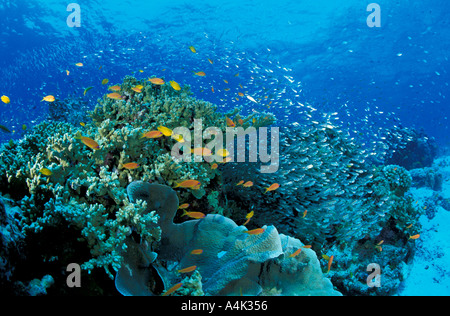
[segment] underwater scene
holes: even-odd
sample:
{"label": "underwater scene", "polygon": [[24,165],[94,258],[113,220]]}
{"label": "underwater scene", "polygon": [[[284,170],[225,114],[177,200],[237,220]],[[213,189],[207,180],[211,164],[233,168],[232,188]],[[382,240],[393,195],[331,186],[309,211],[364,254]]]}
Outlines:
{"label": "underwater scene", "polygon": [[[0,0],[0,288],[2,296],[151,296],[206,297],[379,296],[450,296],[450,140],[449,127],[450,37],[448,1],[269,0],[174,0],[170,1],[142,0]],[[251,301],[253,310],[267,310],[266,300]],[[199,310],[201,299],[181,308]]]}

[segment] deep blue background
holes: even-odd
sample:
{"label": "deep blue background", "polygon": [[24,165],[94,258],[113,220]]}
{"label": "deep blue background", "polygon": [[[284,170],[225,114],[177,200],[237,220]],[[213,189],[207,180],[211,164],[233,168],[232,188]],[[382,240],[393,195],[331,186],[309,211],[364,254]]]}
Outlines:
{"label": "deep blue background", "polygon": [[[196,96],[220,104],[222,109],[241,105],[247,113],[252,110],[276,112],[281,124],[304,119],[300,114],[308,105],[318,110],[315,114],[338,112],[335,119],[351,131],[377,138],[379,128],[400,124],[410,127],[422,128],[442,145],[449,144],[448,108],[450,35],[449,24],[450,1],[431,1],[377,1],[381,8],[381,28],[369,28],[366,23],[368,1],[354,0],[304,1],[270,0],[200,1],[80,0],[82,24],[80,28],[70,28],[66,25],[68,1],[52,0],[28,0],[10,1],[0,0],[0,94],[11,97],[11,104],[0,103],[0,123],[17,132],[13,134],[0,133],[0,141],[20,137],[22,124],[33,125],[45,118],[48,105],[40,101],[43,96],[51,94],[62,100],[70,95],[81,96],[86,87],[94,86],[85,98],[93,107],[97,98],[107,91],[100,81],[107,77],[111,84],[120,82],[125,75],[133,74],[141,79],[154,75],[191,85]],[[245,98],[236,99],[238,90],[261,100],[256,104]],[[194,77],[192,71],[207,72],[207,77]],[[188,50],[189,44],[196,47],[197,55]],[[79,68],[74,65],[81,61],[86,66]]]}

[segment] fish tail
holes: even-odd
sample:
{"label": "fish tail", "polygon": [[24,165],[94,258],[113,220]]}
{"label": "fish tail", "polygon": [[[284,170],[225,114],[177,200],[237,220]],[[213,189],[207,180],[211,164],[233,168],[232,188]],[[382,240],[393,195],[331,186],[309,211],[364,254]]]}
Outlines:
{"label": "fish tail", "polygon": [[80,131],[78,131],[75,135],[75,137],[73,138],[78,139],[82,139],[82,136]]}

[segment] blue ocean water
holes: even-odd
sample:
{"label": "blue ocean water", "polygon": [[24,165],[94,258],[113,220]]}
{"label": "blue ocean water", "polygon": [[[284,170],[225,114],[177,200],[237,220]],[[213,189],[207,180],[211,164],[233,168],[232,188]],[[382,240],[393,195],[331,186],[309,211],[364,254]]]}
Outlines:
{"label": "blue ocean water", "polygon": [[[66,10],[71,1],[51,0],[0,0],[0,95],[8,96],[11,103],[0,102],[0,121],[11,133],[0,132],[0,142],[18,139],[32,127],[48,117],[48,103],[40,101],[47,95],[53,95],[58,99],[81,97],[93,110],[96,100],[108,91],[101,81],[107,78],[110,84],[120,84],[125,76],[130,75],[140,78],[159,76],[190,85],[195,96],[217,104],[223,111],[239,106],[246,113],[267,111],[276,114],[278,126],[313,118],[304,115],[312,112],[319,118],[333,115],[340,126],[367,143],[380,139],[382,130],[395,126],[415,128],[436,139],[441,150],[450,145],[449,126],[450,39],[449,17],[450,3],[444,0],[417,1],[399,0],[378,0],[381,23],[380,27],[369,27],[367,21],[371,11],[366,10],[371,1],[352,0],[278,1],[259,0],[219,1],[174,0],[170,1],[90,0],[79,1],[81,22],[80,27],[69,27],[67,20],[72,11]],[[243,91],[258,101],[247,98],[236,98],[238,91]],[[203,70],[207,75],[201,78],[192,73]],[[197,53],[192,53],[188,46],[194,46]],[[82,95],[87,87],[93,88]]]}
{"label": "blue ocean water", "polygon": [[[145,69],[141,76],[160,75],[165,68],[165,75],[193,86],[196,93],[203,89],[202,98],[227,106],[234,106],[233,98],[223,90],[226,84],[222,80],[243,84],[248,91],[261,94],[261,88],[273,89],[271,110],[282,117],[298,104],[310,104],[322,112],[338,112],[342,121],[356,123],[355,129],[363,131],[363,126],[384,126],[400,120],[404,126],[421,128],[444,146],[448,143],[448,112],[446,99],[449,81],[449,52],[448,1],[379,1],[381,27],[368,27],[368,3],[355,0],[339,1],[288,1],[173,1],[166,3],[155,1],[84,1],[81,5],[81,27],[69,27],[67,23],[69,3],[64,1],[4,1],[0,2],[2,32],[0,38],[1,55],[0,70],[1,75],[0,92],[12,100],[10,104],[1,106],[1,123],[18,134],[22,124],[33,125],[43,118],[47,110],[46,104],[40,102],[43,96],[52,94],[61,99],[71,95],[80,95],[87,86],[94,86],[87,97],[91,104],[104,93],[99,82],[106,77],[112,82],[120,82],[122,77]],[[193,78],[192,71],[205,70],[207,78]],[[188,48],[192,44],[199,54],[192,54]],[[80,70],[74,65],[83,61],[84,67]],[[0,135],[4,141],[11,136]],[[212,66],[206,59],[215,60]],[[239,72],[239,79],[233,76]]]}

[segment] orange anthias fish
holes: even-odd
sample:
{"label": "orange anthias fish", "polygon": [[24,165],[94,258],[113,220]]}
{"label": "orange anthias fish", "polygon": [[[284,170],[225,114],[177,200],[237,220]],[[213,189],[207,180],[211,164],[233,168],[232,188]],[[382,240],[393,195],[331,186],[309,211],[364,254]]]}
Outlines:
{"label": "orange anthias fish", "polygon": [[199,255],[203,253],[203,250],[201,249],[195,249],[191,251],[190,254],[197,255]]}
{"label": "orange anthias fish", "polygon": [[300,255],[301,249],[300,247],[298,250],[297,250],[293,253],[288,256],[290,258],[292,258],[298,255],[299,253]]}
{"label": "orange anthias fish", "polygon": [[83,63],[76,63],[75,65],[79,67],[83,67]]}
{"label": "orange anthias fish", "polygon": [[230,127],[235,127],[235,124],[230,118],[226,117],[227,126]]}
{"label": "orange anthias fish", "polygon": [[253,182],[252,181],[248,181],[242,185],[244,186],[242,187],[249,187],[253,186]]}
{"label": "orange anthias fish", "polygon": [[158,130],[154,130],[143,134],[141,138],[150,138],[150,139],[162,137],[163,136],[162,132],[161,132]]}
{"label": "orange anthias fish", "polygon": [[211,165],[211,169],[213,170],[218,168],[218,164],[216,163],[215,163]]}
{"label": "orange anthias fish", "polygon": [[124,165],[122,167],[128,170],[131,170],[139,168],[140,165],[136,163],[133,162],[131,163],[122,164]]}
{"label": "orange anthias fish", "polygon": [[277,183],[275,183],[271,185],[267,188],[266,187],[266,192],[265,190],[264,194],[270,191],[273,191],[279,188],[281,186]]}
{"label": "orange anthias fish", "polygon": [[409,239],[413,239],[414,240],[418,239],[420,236],[420,234],[415,234],[417,235],[410,236]]}
{"label": "orange anthias fish", "polygon": [[334,255],[333,255],[329,257],[328,262],[327,269],[328,267],[327,273],[330,271],[332,262],[333,262]]}
{"label": "orange anthias fish", "polygon": [[197,72],[193,73],[198,76],[206,76],[206,73],[202,71]]}
{"label": "orange anthias fish", "polygon": [[162,296],[166,296],[171,294],[183,286],[183,283],[179,282],[181,283],[178,283],[173,286],[163,294],[162,295]]}
{"label": "orange anthias fish", "polygon": [[77,139],[81,140],[83,144],[84,144],[90,148],[94,150],[99,150],[99,144],[94,140],[88,137],[82,136],[80,132],[78,132],[75,137],[75,139]]}
{"label": "orange anthias fish", "polygon": [[189,203],[185,203],[181,205],[177,208],[180,209],[185,209],[189,207],[191,205]]}
{"label": "orange anthias fish", "polygon": [[237,186],[242,185],[244,182],[244,180],[239,181],[236,185]]}
{"label": "orange anthias fish", "polygon": [[193,271],[198,267],[195,265],[188,267],[177,271],[177,272],[182,273],[188,273]]}
{"label": "orange anthias fish", "polygon": [[200,219],[205,217],[206,215],[204,213],[200,212],[188,212],[185,210],[183,210],[183,212],[182,216],[186,216],[196,219]]}
{"label": "orange anthias fish", "polygon": [[121,87],[117,85],[111,87],[109,87],[108,90],[114,91],[116,92],[121,90]]}
{"label": "orange anthias fish", "polygon": [[262,228],[258,228],[256,229],[250,230],[243,232],[248,234],[251,235],[256,235],[261,234],[266,230]]}
{"label": "orange anthias fish", "polygon": [[160,85],[162,85],[166,82],[163,79],[159,78],[149,78],[148,81],[149,81],[153,84]]}
{"label": "orange anthias fish", "polygon": [[189,46],[189,49],[194,53],[196,53],[196,50],[193,46]]}
{"label": "orange anthias fish", "polygon": [[122,95],[121,95],[118,93],[109,93],[111,94],[107,94],[107,97],[111,99],[117,100],[121,100],[122,99]]}
{"label": "orange anthias fish", "polygon": [[211,156],[212,154],[211,150],[207,148],[199,147],[197,148],[195,148],[191,149],[191,153],[192,153],[199,156]]}
{"label": "orange anthias fish", "polygon": [[197,180],[184,180],[184,181],[177,183],[174,188],[180,187],[185,188],[192,188],[196,187],[200,185],[200,182]]}

